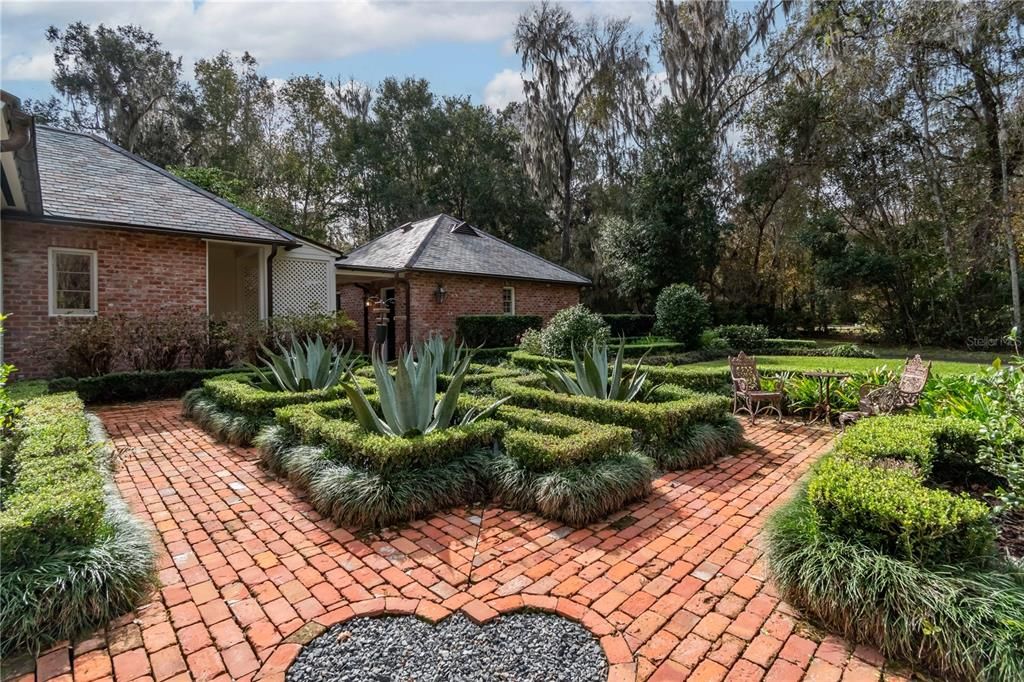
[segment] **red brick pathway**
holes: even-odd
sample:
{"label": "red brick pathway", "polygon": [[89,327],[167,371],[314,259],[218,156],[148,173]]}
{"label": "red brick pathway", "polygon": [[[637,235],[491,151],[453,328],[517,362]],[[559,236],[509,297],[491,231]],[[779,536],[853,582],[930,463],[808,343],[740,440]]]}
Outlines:
{"label": "red brick pathway", "polygon": [[[880,680],[885,662],[876,651],[815,632],[766,583],[758,534],[769,509],[829,444],[830,434],[796,425],[763,424],[746,430],[753,447],[704,469],[665,475],[655,482],[653,495],[607,521],[577,531],[530,515],[490,507],[453,510],[379,535],[359,534],[321,518],[294,489],[258,468],[254,450],[218,444],[181,416],[177,400],[106,408],[99,412],[125,459],[117,477],[124,495],[160,533],[160,591],[151,602],[86,640],[58,646],[34,661],[14,662],[4,673],[17,680],[279,680],[302,644],[328,626],[358,615],[411,612],[435,621],[459,609],[478,622],[525,607],[549,610],[581,622],[599,638],[611,663],[609,680]],[[904,679],[902,673],[885,671],[886,680]]]}

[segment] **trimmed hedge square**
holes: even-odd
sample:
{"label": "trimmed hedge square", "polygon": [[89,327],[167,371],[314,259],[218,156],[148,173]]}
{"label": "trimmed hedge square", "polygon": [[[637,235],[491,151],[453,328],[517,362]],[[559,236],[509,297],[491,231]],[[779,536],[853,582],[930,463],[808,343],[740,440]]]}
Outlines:
{"label": "trimmed hedge square", "polygon": [[808,485],[808,497],[821,528],[849,539],[867,544],[892,556],[928,564],[947,563],[990,554],[995,536],[988,506],[963,494],[952,495],[946,491],[924,487],[920,475],[908,470],[881,467],[833,455],[820,463]]}
{"label": "trimmed hedge square", "polygon": [[380,470],[390,470],[414,466],[427,466],[440,463],[474,448],[489,447],[503,428],[496,420],[483,420],[463,426],[457,426],[410,438],[397,438],[368,433],[357,423],[348,400],[290,406],[278,409],[275,413],[275,422],[287,431],[295,442],[311,445],[324,445],[336,459],[354,465]]}
{"label": "trimmed hedge square", "polygon": [[706,463],[731,450],[739,443],[742,431],[735,419],[729,413],[730,400],[722,396],[698,393],[680,386],[664,385],[657,388],[648,402],[624,402],[558,393],[548,389],[540,374],[494,380],[493,387],[498,396],[511,396],[511,401],[517,405],[534,408],[547,412],[569,414],[594,422],[622,426],[632,429],[635,443],[665,468],[691,467]]}

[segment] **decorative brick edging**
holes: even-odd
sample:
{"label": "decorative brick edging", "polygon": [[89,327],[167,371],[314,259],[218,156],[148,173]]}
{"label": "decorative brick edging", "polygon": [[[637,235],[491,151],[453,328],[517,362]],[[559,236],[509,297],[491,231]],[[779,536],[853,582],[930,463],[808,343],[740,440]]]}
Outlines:
{"label": "decorative brick edging", "polygon": [[397,598],[374,598],[339,607],[313,620],[276,647],[253,678],[253,682],[284,682],[286,671],[305,645],[333,626],[358,617],[401,616],[414,615],[433,624],[438,623],[458,611],[463,613],[476,625],[481,626],[500,616],[526,610],[555,614],[580,624],[598,638],[609,665],[608,682],[631,682],[636,679],[636,665],[626,639],[602,616],[589,608],[565,598],[527,594],[507,596],[487,602],[464,595],[469,599],[454,610],[428,600]]}

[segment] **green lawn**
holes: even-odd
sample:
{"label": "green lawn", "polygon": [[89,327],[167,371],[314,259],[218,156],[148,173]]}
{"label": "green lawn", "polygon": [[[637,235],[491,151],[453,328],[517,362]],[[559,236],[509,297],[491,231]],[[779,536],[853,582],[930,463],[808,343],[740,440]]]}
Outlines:
{"label": "green lawn", "polygon": [[[759,368],[781,371],[798,371],[829,370],[847,372],[865,372],[884,365],[897,370],[902,367],[904,360],[895,358],[837,358],[813,356],[766,356],[757,355]],[[940,374],[971,373],[987,367],[988,363],[950,361],[946,360],[934,360],[925,353],[921,356],[927,361],[932,360],[934,372]],[[727,358],[686,365],[688,367],[728,367]]]}

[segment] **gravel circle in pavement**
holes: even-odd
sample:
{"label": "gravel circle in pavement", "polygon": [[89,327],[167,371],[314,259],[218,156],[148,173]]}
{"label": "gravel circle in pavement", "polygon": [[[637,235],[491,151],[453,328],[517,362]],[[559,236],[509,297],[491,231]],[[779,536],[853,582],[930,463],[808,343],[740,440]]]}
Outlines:
{"label": "gravel circle in pavement", "polygon": [[475,625],[463,614],[457,613],[434,625],[413,616],[391,616],[355,619],[332,627],[303,648],[288,671],[287,682],[465,682],[501,681],[518,682],[604,682],[608,673],[607,661],[598,640],[579,624],[556,615],[543,613],[515,613],[499,617],[482,626]]}

